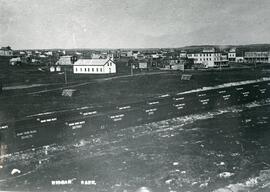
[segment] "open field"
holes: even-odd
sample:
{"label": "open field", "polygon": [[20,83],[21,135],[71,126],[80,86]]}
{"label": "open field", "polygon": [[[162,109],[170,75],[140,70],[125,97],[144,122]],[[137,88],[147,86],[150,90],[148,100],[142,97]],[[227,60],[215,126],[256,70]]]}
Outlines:
{"label": "open field", "polygon": [[31,73],[30,72],[25,77],[29,79],[39,79],[36,81],[31,81],[27,83],[28,85],[35,84],[44,84],[41,86],[32,87],[23,89],[14,89],[4,90],[0,98],[0,104],[1,108],[0,115],[2,122],[15,119],[22,118],[29,115],[51,111],[66,110],[86,106],[113,105],[117,105],[127,103],[140,101],[163,94],[167,94],[184,91],[201,87],[215,85],[224,83],[244,80],[257,79],[263,77],[269,76],[269,74],[260,70],[246,69],[245,70],[223,71],[199,71],[185,72],[193,75],[191,81],[181,81],[181,72],[163,72],[139,74],[132,76],[116,76],[112,78],[109,76],[98,76],[80,75],[68,75],[71,80],[70,85],[78,91],[73,97],[65,97],[61,96],[62,90],[66,86],[61,82],[63,77],[57,74]]}

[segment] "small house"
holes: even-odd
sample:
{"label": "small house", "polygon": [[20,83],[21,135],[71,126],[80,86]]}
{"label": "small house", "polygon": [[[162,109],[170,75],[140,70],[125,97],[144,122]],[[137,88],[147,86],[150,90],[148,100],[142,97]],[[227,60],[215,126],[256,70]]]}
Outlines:
{"label": "small house", "polygon": [[7,47],[2,47],[0,50],[0,56],[4,56],[8,57],[13,56],[13,52],[11,48],[9,46]]}
{"label": "small house", "polygon": [[19,57],[15,58],[10,59],[9,64],[10,62],[10,65],[14,66],[20,64],[21,62],[21,58]]}
{"label": "small house", "polygon": [[69,71],[72,71],[72,68],[75,61],[77,61],[77,56],[61,56],[60,58],[55,64],[60,70],[60,71],[65,69]]}

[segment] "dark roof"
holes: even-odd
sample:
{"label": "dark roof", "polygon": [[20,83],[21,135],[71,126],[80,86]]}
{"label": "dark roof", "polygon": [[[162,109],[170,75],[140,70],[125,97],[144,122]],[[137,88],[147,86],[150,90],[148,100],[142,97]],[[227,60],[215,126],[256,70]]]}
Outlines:
{"label": "dark roof", "polygon": [[12,50],[10,46],[6,46],[8,47],[1,47],[1,50],[10,51]]}

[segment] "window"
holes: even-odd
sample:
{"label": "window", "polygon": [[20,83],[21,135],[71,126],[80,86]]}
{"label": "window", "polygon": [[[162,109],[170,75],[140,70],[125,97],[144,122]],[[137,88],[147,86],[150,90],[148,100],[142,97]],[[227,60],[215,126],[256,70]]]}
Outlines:
{"label": "window", "polygon": [[81,73],[82,72],[82,68],[80,68]]}
{"label": "window", "polygon": [[85,69],[84,67],[86,73],[87,70],[86,67]]}
{"label": "window", "polygon": [[94,72],[94,68],[92,68],[92,72]]}
{"label": "window", "polygon": [[88,68],[88,72],[90,72],[90,68]]}
{"label": "window", "polygon": [[76,66],[75,70],[77,73],[78,70]]}
{"label": "window", "polygon": [[100,72],[102,72],[102,68],[100,68]]}
{"label": "window", "polygon": [[98,72],[98,68],[96,68],[96,72]]}

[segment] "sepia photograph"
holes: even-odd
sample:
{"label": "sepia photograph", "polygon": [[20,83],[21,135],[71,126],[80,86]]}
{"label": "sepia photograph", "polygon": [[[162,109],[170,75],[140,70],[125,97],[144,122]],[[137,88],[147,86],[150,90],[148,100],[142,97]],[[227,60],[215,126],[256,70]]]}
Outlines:
{"label": "sepia photograph", "polygon": [[0,192],[270,192],[270,4],[270,0],[0,0]]}

